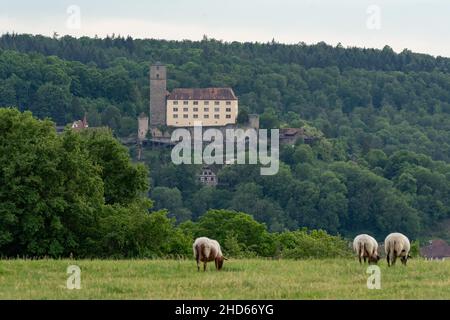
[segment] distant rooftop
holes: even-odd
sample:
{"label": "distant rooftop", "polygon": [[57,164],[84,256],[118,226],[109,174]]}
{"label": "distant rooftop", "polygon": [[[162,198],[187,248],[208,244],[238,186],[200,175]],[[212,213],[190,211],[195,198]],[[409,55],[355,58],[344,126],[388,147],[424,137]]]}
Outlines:
{"label": "distant rooftop", "polygon": [[430,241],[429,245],[422,248],[421,249],[421,254],[427,258],[436,258],[440,259],[450,257],[450,245],[446,244],[448,243],[441,239],[435,239],[437,240]]}
{"label": "distant rooftop", "polygon": [[179,88],[173,90],[169,95],[167,100],[238,100],[231,88]]}

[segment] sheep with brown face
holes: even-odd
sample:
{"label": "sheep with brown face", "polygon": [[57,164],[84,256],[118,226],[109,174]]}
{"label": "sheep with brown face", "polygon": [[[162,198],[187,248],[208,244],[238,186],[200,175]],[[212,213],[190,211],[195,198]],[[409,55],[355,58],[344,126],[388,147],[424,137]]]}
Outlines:
{"label": "sheep with brown face", "polygon": [[387,258],[388,266],[394,265],[396,261],[397,257],[400,257],[402,264],[406,266],[407,260],[412,257],[409,255],[410,247],[410,242],[408,238],[404,235],[400,233],[391,233],[386,237],[385,242],[385,250]]}
{"label": "sheep with brown face", "polygon": [[206,237],[201,237],[196,239],[193,245],[193,251],[197,264],[198,271],[200,271],[200,262],[203,262],[203,270],[206,271],[207,262],[215,261],[215,266],[217,270],[221,270],[223,266],[223,261],[227,259],[223,256],[220,245],[216,240],[210,239]]}
{"label": "sheep with brown face", "polygon": [[356,236],[353,242],[353,249],[357,255],[360,263],[363,258],[365,263],[367,258],[369,264],[376,264],[380,258],[378,254],[378,243],[374,238],[369,235],[365,234],[360,235]]}

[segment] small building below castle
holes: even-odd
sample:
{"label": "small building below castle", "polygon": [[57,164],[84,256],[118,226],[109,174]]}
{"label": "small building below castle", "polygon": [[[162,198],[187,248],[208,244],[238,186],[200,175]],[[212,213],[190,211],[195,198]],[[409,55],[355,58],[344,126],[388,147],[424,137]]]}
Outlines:
{"label": "small building below castle", "polygon": [[280,128],[279,131],[280,144],[284,144],[293,145],[298,141],[298,139],[302,138],[306,144],[310,144],[314,142],[314,137],[310,136],[308,136],[303,128]]}
{"label": "small building below castle", "polygon": [[199,174],[199,179],[200,183],[201,183],[208,186],[217,186],[218,182],[218,179],[216,175],[209,167],[205,166],[202,169],[200,176]]}

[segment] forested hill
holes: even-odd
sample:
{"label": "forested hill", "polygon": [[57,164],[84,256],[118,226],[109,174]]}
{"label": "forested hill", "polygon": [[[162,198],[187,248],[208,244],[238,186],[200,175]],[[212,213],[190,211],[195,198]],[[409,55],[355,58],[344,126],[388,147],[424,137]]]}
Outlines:
{"label": "forested hill", "polygon": [[276,44],[224,43],[214,40],[193,41],[135,40],[130,38],[80,39],[65,37],[57,39],[39,36],[5,34],[0,39],[0,105],[17,105],[21,110],[30,109],[39,117],[49,116],[60,124],[81,118],[85,111],[92,126],[107,124],[121,136],[136,132],[136,117],[140,112],[148,110],[148,67],[151,62],[161,61],[169,65],[169,88],[186,87],[231,86],[239,96],[242,109],[261,114],[263,126],[272,127],[281,125],[298,126],[302,119],[310,121],[329,138],[351,136],[351,153],[382,147],[392,153],[397,147],[427,154],[437,160],[450,160],[450,134],[448,118],[450,105],[450,59],[411,53],[407,51],[397,54],[387,47],[382,50],[334,47],[322,43],[313,46]]}
{"label": "forested hill", "polygon": [[108,125],[119,135],[125,136],[136,133],[136,116],[141,112],[147,112],[149,92],[148,71],[150,63],[160,61],[168,66],[169,88],[186,87],[232,86],[239,98],[241,110],[260,114],[262,127],[298,127],[307,124],[322,131],[324,138],[312,146],[301,144],[284,148],[281,153],[282,167],[278,176],[262,178],[250,167],[231,166],[218,173],[223,185],[215,189],[201,189],[195,181],[195,171],[190,168],[177,168],[160,156],[147,154],[152,176],[152,195],[158,208],[169,208],[172,215],[181,220],[199,217],[209,208],[241,210],[252,214],[257,220],[265,222],[272,231],[307,226],[350,235],[362,231],[383,235],[393,229],[419,235],[434,228],[450,214],[450,59],[414,53],[406,50],[398,54],[387,46],[383,50],[335,47],[320,43],[316,45],[287,45],[276,43],[226,43],[206,38],[202,41],[136,40],[118,37],[99,39],[62,37],[58,38],[5,34],[0,39],[0,106],[17,106],[22,110],[30,110],[38,117],[50,117],[61,125],[80,118],[86,112],[91,126]]}
{"label": "forested hill", "polygon": [[235,42],[229,43],[206,38],[202,41],[188,41],[144,40],[120,37],[109,37],[101,39],[84,37],[80,39],[69,36],[58,38],[20,34],[6,34],[1,37],[0,48],[28,52],[35,52],[47,55],[56,55],[63,59],[77,61],[84,63],[93,62],[101,68],[111,66],[117,57],[125,57],[134,61],[145,62],[158,60],[173,64],[179,65],[195,60],[200,52],[203,59],[225,62],[233,58],[250,61],[254,59],[265,63],[294,64],[299,64],[307,68],[319,68],[335,66],[342,70],[352,68],[360,68],[370,70],[397,71],[450,71],[450,59],[443,57],[434,58],[430,55],[414,53],[406,49],[397,55],[388,45],[382,50],[367,48],[345,48],[340,45],[333,47],[322,42],[315,45],[307,45],[301,42],[297,45],[288,45],[275,42],[265,43],[245,43]]}

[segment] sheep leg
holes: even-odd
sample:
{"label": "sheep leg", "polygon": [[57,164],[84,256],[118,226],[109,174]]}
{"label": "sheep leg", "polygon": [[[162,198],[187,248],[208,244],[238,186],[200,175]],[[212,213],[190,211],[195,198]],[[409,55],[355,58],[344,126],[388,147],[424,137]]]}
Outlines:
{"label": "sheep leg", "polygon": [[207,262],[204,262],[204,269],[203,267],[205,273],[206,270]]}
{"label": "sheep leg", "polygon": [[363,256],[364,249],[364,245],[365,244],[361,243],[359,245],[359,253],[358,251],[359,261],[361,265],[361,260]]}
{"label": "sheep leg", "polygon": [[386,256],[387,257],[387,261],[389,268],[390,266],[390,253],[388,252]]}
{"label": "sheep leg", "polygon": [[200,261],[198,253],[196,254],[196,258],[198,273],[200,270]]}
{"label": "sheep leg", "polygon": [[366,263],[366,256],[364,256],[364,257],[363,260],[364,258],[364,263]]}
{"label": "sheep leg", "polygon": [[394,253],[392,258],[391,256],[392,264],[393,265],[395,265],[397,257]]}

